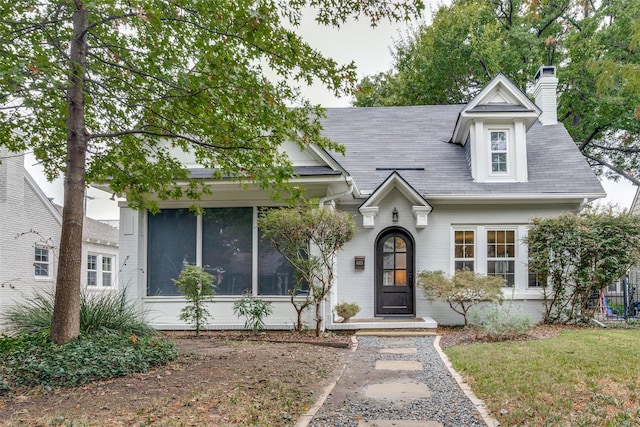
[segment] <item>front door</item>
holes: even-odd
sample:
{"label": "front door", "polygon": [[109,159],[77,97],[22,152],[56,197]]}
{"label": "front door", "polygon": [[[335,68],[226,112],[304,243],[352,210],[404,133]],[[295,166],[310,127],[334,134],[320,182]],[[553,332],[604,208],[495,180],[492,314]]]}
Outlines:
{"label": "front door", "polygon": [[376,245],[376,315],[414,315],[414,276],[413,272],[414,256],[413,241],[407,233],[398,229],[393,229],[382,233],[378,239]]}

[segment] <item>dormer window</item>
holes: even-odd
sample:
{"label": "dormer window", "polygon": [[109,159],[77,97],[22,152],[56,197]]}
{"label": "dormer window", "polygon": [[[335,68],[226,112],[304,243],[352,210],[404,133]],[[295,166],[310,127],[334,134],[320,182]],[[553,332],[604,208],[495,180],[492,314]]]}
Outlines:
{"label": "dormer window", "polygon": [[507,134],[507,130],[498,130],[494,131],[490,131],[490,144],[491,172],[497,174],[503,174],[508,173],[508,155]]}

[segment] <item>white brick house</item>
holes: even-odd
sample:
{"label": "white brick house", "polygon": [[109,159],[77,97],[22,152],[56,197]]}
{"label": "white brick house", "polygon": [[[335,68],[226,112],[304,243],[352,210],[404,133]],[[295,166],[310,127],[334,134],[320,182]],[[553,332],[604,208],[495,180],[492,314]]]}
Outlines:
{"label": "white brick house", "polygon": [[[25,169],[23,155],[8,152],[5,148],[0,148],[0,262],[0,313],[22,298],[28,298],[35,291],[54,288],[57,269],[57,257],[61,228],[61,208],[53,204],[45,195]],[[82,287],[90,289],[116,289],[118,284],[116,278],[118,270],[118,230],[95,220],[86,218],[83,235],[83,256]]]}
{"label": "white brick house", "polygon": [[[541,318],[541,288],[527,270],[527,249],[523,240],[532,217],[580,211],[588,202],[605,196],[604,190],[562,124],[556,122],[556,80],[554,67],[542,67],[537,76],[535,103],[500,73],[471,102],[463,105],[329,109],[323,123],[323,135],[347,147],[345,156],[310,147],[303,151],[292,145],[283,147],[292,160],[296,174],[291,180],[305,188],[308,199],[319,199],[321,205],[352,213],[357,223],[355,238],[338,254],[336,283],[325,308],[326,328],[334,329],[367,327],[371,318],[404,317],[423,324],[454,324],[463,321],[445,304],[428,302],[414,284],[417,272],[424,270],[442,270],[451,274],[462,268],[506,278],[505,296],[537,320]],[[151,321],[159,328],[182,328],[187,326],[177,318],[185,300],[172,285],[184,261],[210,267],[217,277],[217,295],[211,308],[214,318],[209,327],[218,329],[241,328],[244,320],[234,317],[231,306],[244,291],[272,302],[276,312],[266,320],[269,328],[291,328],[296,316],[286,293],[289,273],[276,252],[261,240],[257,220],[261,208],[277,205],[264,190],[211,179],[211,172],[182,156],[193,177],[209,180],[213,195],[201,201],[205,213],[197,216],[188,211],[189,201],[159,201],[159,215],[128,209],[126,202],[121,203],[120,257],[128,260],[121,276],[136,285],[129,288],[129,297],[149,313]],[[356,302],[362,309],[348,324],[336,323],[331,308],[340,301]],[[310,312],[305,320],[312,322]]]}

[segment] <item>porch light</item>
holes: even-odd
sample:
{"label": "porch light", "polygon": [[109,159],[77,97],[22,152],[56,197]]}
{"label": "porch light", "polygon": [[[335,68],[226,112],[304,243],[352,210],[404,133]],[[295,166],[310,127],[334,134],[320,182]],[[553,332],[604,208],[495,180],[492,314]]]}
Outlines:
{"label": "porch light", "polygon": [[399,219],[399,217],[398,213],[397,208],[394,207],[393,211],[392,212],[392,221],[393,223],[397,223]]}

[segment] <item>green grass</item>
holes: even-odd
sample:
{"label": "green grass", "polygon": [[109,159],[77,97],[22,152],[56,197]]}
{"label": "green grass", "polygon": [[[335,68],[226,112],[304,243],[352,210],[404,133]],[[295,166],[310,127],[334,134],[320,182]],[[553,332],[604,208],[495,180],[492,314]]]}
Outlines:
{"label": "green grass", "polygon": [[494,343],[452,347],[445,350],[456,369],[467,378],[477,396],[485,401],[493,415],[504,426],[589,426],[620,427],[640,425],[640,330],[573,330],[562,332],[558,337],[542,340]]}

